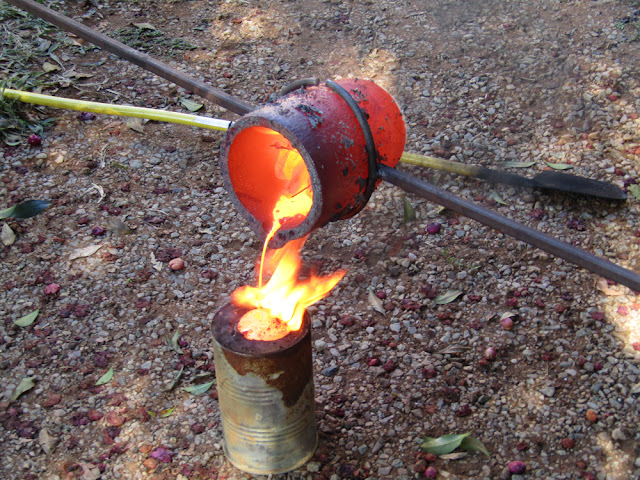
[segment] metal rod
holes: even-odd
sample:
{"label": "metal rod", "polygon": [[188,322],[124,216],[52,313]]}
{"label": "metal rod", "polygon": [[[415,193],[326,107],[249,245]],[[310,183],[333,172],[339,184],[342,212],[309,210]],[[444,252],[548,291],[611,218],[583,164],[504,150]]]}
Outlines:
{"label": "metal rod", "polygon": [[495,229],[525,243],[529,244],[597,274],[626,286],[635,291],[640,291],[640,275],[604,259],[531,228],[509,219],[490,210],[459,198],[446,191],[412,176],[385,165],[379,165],[379,174],[382,179],[410,193],[415,194],[444,207]]}
{"label": "metal rod", "polygon": [[199,95],[237,114],[242,115],[252,110],[254,106],[230,95],[223,91],[175,70],[163,63],[120,42],[110,38],[66,16],[48,8],[32,0],[7,0],[7,2],[82,38],[101,48],[114,54],[138,66]]}

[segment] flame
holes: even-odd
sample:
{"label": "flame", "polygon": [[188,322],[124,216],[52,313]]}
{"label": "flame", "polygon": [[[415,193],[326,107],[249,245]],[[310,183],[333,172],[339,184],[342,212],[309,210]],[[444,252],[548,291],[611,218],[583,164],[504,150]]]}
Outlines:
{"label": "flame", "polygon": [[[302,326],[303,317],[307,307],[325,297],[342,278],[346,272],[340,271],[326,277],[317,277],[313,273],[306,280],[298,281],[298,274],[301,266],[300,253],[307,237],[288,242],[282,249],[267,251],[267,246],[278,230],[293,223],[298,225],[308,215],[313,203],[313,191],[310,177],[302,157],[284,136],[274,132],[278,137],[271,146],[280,150],[274,165],[276,176],[287,181],[287,187],[275,205],[273,212],[273,223],[266,237],[261,255],[258,279],[258,287],[244,286],[233,292],[231,301],[238,306],[252,309],[242,317],[238,325],[238,330],[249,340],[273,341],[286,336],[289,332],[299,330]],[[268,282],[263,286],[263,275],[265,271],[272,274]]]}

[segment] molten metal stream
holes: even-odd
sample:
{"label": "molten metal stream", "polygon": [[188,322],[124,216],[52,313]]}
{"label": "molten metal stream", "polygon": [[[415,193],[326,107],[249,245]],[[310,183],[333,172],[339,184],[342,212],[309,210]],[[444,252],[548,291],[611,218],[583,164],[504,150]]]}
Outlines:
{"label": "molten metal stream", "polygon": [[[313,205],[313,191],[310,176],[301,155],[284,136],[272,130],[265,133],[273,136],[273,142],[269,146],[277,150],[277,155],[266,155],[263,161],[273,161],[273,174],[286,185],[284,191],[279,197],[272,212],[272,224],[264,243],[261,255],[258,277],[258,287],[242,287],[233,293],[232,297],[234,305],[251,308],[238,322],[237,330],[250,340],[275,341],[301,328],[303,316],[306,308],[326,296],[345,274],[341,271],[322,279],[312,274],[306,281],[298,281],[297,277],[301,265],[299,253],[307,237],[290,242],[282,248],[274,251],[268,258],[267,248],[271,239],[283,227],[290,228],[305,220]],[[265,266],[271,276],[269,282],[264,286]]]}

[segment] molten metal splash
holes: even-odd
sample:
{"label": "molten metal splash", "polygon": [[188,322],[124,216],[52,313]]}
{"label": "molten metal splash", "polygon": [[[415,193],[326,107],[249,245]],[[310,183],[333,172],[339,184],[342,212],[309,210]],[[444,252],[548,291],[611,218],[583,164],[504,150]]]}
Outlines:
{"label": "molten metal splash", "polygon": [[[344,275],[344,271],[337,272],[327,277],[318,277],[312,274],[303,282],[297,279],[301,263],[299,253],[307,237],[292,241],[280,249],[271,251],[267,256],[267,245],[280,228],[294,222],[298,223],[307,216],[313,204],[313,195],[311,180],[302,157],[281,134],[274,132],[278,137],[271,146],[280,151],[274,166],[277,177],[287,180],[288,188],[280,197],[273,211],[273,225],[266,237],[261,256],[258,283],[258,287],[245,286],[233,291],[232,302],[239,306],[253,309],[242,317],[238,325],[238,330],[247,338],[252,340],[273,341],[301,328],[304,313],[307,307],[325,297]],[[265,270],[273,274],[267,284],[263,286],[263,276]]]}

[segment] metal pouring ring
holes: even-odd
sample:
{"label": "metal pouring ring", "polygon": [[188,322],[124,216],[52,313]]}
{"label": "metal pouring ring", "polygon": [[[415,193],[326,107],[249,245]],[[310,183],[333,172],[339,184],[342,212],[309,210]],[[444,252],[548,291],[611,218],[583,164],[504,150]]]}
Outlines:
{"label": "metal pouring ring", "polygon": [[362,202],[340,212],[335,215],[334,220],[350,218],[361,210],[368,202],[375,188],[378,178],[378,172],[377,153],[371,129],[363,112],[355,100],[348,91],[338,84],[331,80],[327,79],[324,84],[341,97],[347,104],[354,114],[360,126],[365,139],[368,158],[368,174],[366,187],[363,196]]}

